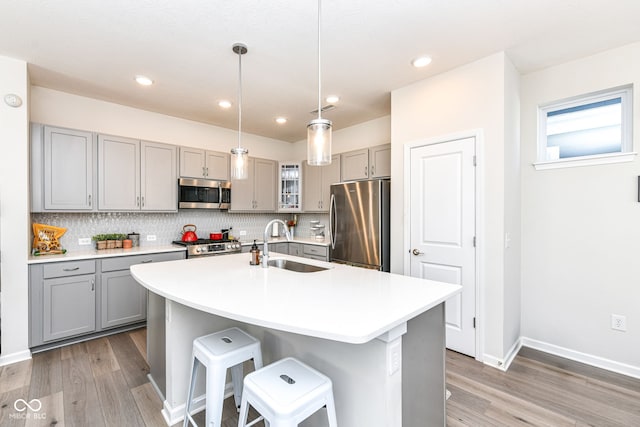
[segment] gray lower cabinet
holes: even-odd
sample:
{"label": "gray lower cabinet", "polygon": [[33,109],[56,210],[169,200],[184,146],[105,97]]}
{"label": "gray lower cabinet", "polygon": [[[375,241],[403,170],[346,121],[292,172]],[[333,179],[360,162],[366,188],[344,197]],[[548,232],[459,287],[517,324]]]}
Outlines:
{"label": "gray lower cabinet", "polygon": [[42,338],[44,342],[63,339],[69,337],[95,331],[95,286],[96,278],[95,274],[48,279],[44,279],[43,284],[43,323]]}
{"label": "gray lower cabinet", "polygon": [[76,261],[69,261],[30,265],[29,278],[30,335],[29,340],[30,347],[42,346],[68,339],[77,339],[114,328],[144,322],[147,316],[147,290],[138,284],[131,275],[129,267],[134,264],[184,259],[184,252],[168,252],[145,255],[137,255]]}

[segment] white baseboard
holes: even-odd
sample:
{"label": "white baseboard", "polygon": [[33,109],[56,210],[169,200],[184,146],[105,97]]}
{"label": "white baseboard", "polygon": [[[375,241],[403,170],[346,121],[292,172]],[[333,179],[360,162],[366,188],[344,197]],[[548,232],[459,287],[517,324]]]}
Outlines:
{"label": "white baseboard", "polygon": [[522,346],[522,338],[519,338],[513,345],[509,350],[504,358],[498,358],[491,355],[485,354],[483,356],[483,363],[485,364],[506,372],[516,356]]}
{"label": "white baseboard", "polygon": [[[163,408],[161,412],[164,419],[168,426],[172,426],[183,421],[184,420],[186,404],[185,403],[172,407],[168,401],[164,399],[163,404]],[[190,413],[196,413],[205,410],[206,400],[206,395],[203,394],[194,398],[192,403]],[[227,383],[225,387],[224,399],[233,395],[233,387],[231,383]]]}
{"label": "white baseboard", "polygon": [[8,365],[10,364],[19,362],[31,359],[32,356],[30,350],[26,350],[14,353],[0,356],[0,366]]}
{"label": "white baseboard", "polygon": [[640,379],[640,366],[635,366],[622,363],[577,351],[525,337],[520,337],[521,346],[524,346],[585,364],[617,373]]}

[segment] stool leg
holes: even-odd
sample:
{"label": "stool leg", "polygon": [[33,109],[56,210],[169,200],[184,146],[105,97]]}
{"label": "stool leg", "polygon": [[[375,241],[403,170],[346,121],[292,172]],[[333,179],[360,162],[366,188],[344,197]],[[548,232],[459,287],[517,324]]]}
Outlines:
{"label": "stool leg", "polygon": [[206,423],[207,427],[220,427],[221,425],[224,397],[224,392],[226,380],[226,370],[216,369],[207,369],[206,412]]}
{"label": "stool leg", "polygon": [[190,408],[193,397],[197,376],[197,370],[199,365],[199,361],[194,355],[192,358],[192,365],[191,374],[187,399],[185,403],[185,415],[184,420],[183,427],[187,427],[189,423],[190,412]]}
{"label": "stool leg", "polygon": [[238,411],[241,405],[241,401],[243,386],[243,363],[240,363],[230,368],[231,372],[235,404]]}
{"label": "stool leg", "polygon": [[337,427],[337,420],[336,415],[335,404],[332,392],[327,398],[326,407],[329,424],[329,427]]}
{"label": "stool leg", "polygon": [[248,413],[249,406],[247,400],[246,395],[243,394],[241,401],[240,412],[239,410],[238,419],[238,427],[245,427],[246,425]]}

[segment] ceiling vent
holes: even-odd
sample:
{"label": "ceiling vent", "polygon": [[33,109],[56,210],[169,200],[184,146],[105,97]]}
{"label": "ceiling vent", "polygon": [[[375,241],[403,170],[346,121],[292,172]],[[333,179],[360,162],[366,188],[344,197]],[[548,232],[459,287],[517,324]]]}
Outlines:
{"label": "ceiling vent", "polygon": [[[336,108],[336,106],[334,105],[327,105],[321,108],[321,112],[323,113],[327,111],[330,111]],[[317,115],[318,113],[318,109],[311,111],[310,114]]]}

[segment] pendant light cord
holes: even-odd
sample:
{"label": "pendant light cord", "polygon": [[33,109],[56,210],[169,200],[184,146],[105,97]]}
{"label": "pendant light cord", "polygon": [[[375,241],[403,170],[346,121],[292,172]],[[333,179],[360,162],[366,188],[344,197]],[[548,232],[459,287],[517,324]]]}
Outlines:
{"label": "pendant light cord", "polygon": [[318,119],[321,119],[321,0],[318,0],[318,42],[317,40],[318,48]]}
{"label": "pendant light cord", "polygon": [[241,134],[242,112],[242,56],[243,52],[241,47],[238,51],[239,61],[239,73],[238,96],[238,148],[241,148]]}

